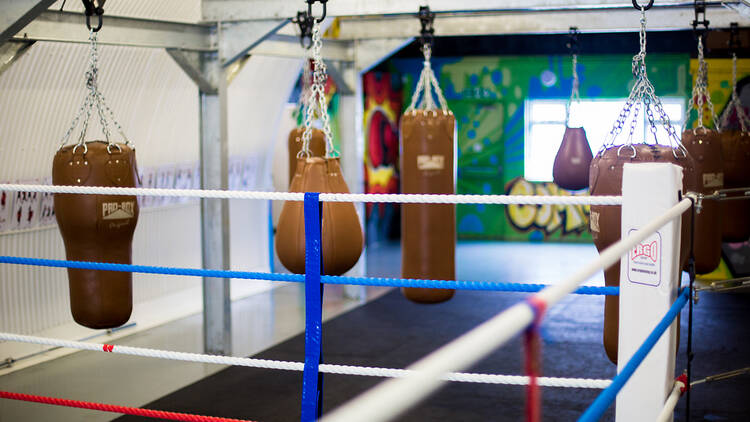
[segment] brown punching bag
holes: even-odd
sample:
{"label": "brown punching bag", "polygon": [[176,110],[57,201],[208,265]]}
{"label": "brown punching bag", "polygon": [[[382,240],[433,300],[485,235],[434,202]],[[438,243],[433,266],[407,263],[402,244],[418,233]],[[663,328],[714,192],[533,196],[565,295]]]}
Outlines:
{"label": "brown punching bag", "polygon": [[[349,202],[322,202],[321,223],[323,275],[342,275],[357,263],[363,248],[363,234],[359,219],[353,204]],[[278,223],[275,240],[277,253],[282,263],[289,271],[299,274],[305,273],[305,248],[304,203],[300,201],[285,201]],[[349,190],[343,178],[338,158],[310,157],[302,157],[297,160],[296,170],[289,189],[290,192],[349,193]]]}
{"label": "brown punching bag", "polygon": [[[132,196],[73,194],[55,194],[54,199],[55,214],[64,242],[67,260],[131,264],[131,244],[139,213],[137,198]],[[123,187],[138,187],[135,150],[125,144],[108,144],[99,140],[75,146],[71,145],[61,148],[54,157],[52,175],[53,185]],[[79,269],[68,269],[71,311],[75,321],[84,326],[95,329],[117,328],[129,320],[132,308],[132,274],[128,272],[102,271]]]}
{"label": "brown punching bag", "polygon": [[[724,173],[724,187],[728,189],[750,187],[750,170],[748,166],[750,162],[750,134],[736,131],[728,131],[720,133]],[[722,224],[722,240],[726,242],[744,242],[750,238],[750,199],[720,201],[720,217]]]}
{"label": "brown punching bag", "polygon": [[[405,194],[454,194],[456,169],[455,158],[455,118],[451,113],[440,110],[436,111],[417,110],[408,112],[401,119],[401,191]],[[415,279],[455,280],[456,215],[454,204],[403,204],[401,229],[402,239],[402,277]],[[436,303],[448,300],[454,295],[454,290],[444,289],[401,288],[406,298],[419,303]]]}
{"label": "brown punching bag", "polygon": [[593,155],[583,127],[577,128],[566,127],[562,142],[555,158],[553,168],[553,180],[555,184],[564,189],[571,190],[580,190],[588,187],[589,183],[589,169]]}
{"label": "brown punching bag", "polygon": [[[694,191],[708,195],[724,188],[724,181],[721,144],[720,134],[713,130],[699,128],[695,130],[685,130],[682,135],[682,142],[695,163],[696,175],[696,185]],[[704,274],[709,273],[718,267],[721,257],[722,223],[720,219],[720,206],[718,201],[705,199],[702,203],[702,210],[696,215],[695,228],[695,269],[697,274]]]}
{"label": "brown punching bag", "polygon": [[[670,146],[639,144],[630,146],[616,146],[608,148],[593,158],[590,169],[590,195],[622,195],[623,164],[628,163],[657,162],[672,163],[683,167],[683,190],[689,190],[694,183],[695,175],[693,159]],[[621,206],[611,206],[591,205],[590,226],[593,239],[599,253],[621,239]],[[613,363],[617,363],[619,318],[619,296],[605,296],[605,303],[603,342],[607,356]],[[689,246],[689,213],[684,213],[682,219],[681,242],[681,267],[687,261]],[[620,268],[619,261],[604,271],[606,286],[619,286]]]}
{"label": "brown punching bag", "polygon": [[[293,179],[296,171],[298,155],[302,148],[302,138],[305,128],[303,127],[297,127],[291,131],[288,138],[289,166],[289,184],[291,185]],[[310,143],[310,154],[314,157],[324,157],[326,145],[324,132],[318,129],[313,128]]]}

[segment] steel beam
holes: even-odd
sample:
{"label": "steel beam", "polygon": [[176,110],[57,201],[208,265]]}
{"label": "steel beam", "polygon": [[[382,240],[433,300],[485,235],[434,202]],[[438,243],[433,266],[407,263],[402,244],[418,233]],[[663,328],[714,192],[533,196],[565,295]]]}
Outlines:
{"label": "steel beam", "polygon": [[257,46],[288,23],[291,19],[273,19],[248,22],[220,23],[219,40],[220,56],[225,67],[246,56],[253,47]]}
{"label": "steel beam", "polygon": [[218,87],[203,73],[202,66],[202,55],[207,53],[194,52],[171,48],[166,50],[179,67],[184,71],[189,78],[195,82],[198,87],[200,92],[205,94],[214,95],[218,94]]}
{"label": "steel beam", "polygon": [[[121,17],[105,15],[103,28],[99,33],[98,44],[131,46],[157,48],[173,48],[196,51],[208,51],[217,49],[214,42],[214,29],[212,25],[180,23]],[[45,11],[23,28],[13,38],[17,40],[30,41],[47,41],[88,43],[88,32],[85,26],[85,17],[82,13],[51,11]]]}
{"label": "steel beam", "polygon": [[[283,57],[308,57],[311,53],[300,46],[299,37],[291,35],[276,34],[270,36],[261,43],[249,50],[249,54],[254,55],[263,55]],[[347,62],[352,62],[354,58],[352,43],[347,41],[323,39],[322,55],[324,59]]]}
{"label": "steel beam", "polygon": [[[568,33],[570,26],[576,26],[581,32],[618,32],[635,31],[639,29],[640,14],[632,8],[605,10],[594,9],[575,11],[508,12],[467,16],[438,16],[435,23],[436,36],[450,36],[519,34]],[[391,17],[366,19],[344,18],[340,20],[340,38],[356,40],[414,36],[420,32],[420,25],[418,20],[411,17]],[[649,31],[658,30],[678,30],[691,29],[691,23],[694,18],[693,8],[653,8],[647,14],[647,26]],[[742,25],[750,24],[750,20],[726,8],[711,8],[707,14],[713,28],[729,27],[730,22],[738,22]]]}
{"label": "steel beam", "polygon": [[[226,77],[217,53],[205,53],[201,59],[203,75],[209,84],[218,88],[216,92],[208,92],[200,91],[200,141],[201,189],[228,189],[227,83]],[[203,311],[204,345],[205,352],[211,354],[231,355],[231,318],[230,279],[205,277],[203,281]],[[230,253],[229,204],[227,199],[201,199],[202,255],[204,268],[228,270]]]}
{"label": "steel beam", "polygon": [[355,69],[359,72],[363,73],[380,63],[412,41],[412,37],[406,37],[402,38],[387,38],[359,40],[355,40]]}
{"label": "steel beam", "polygon": [[0,45],[0,75],[6,70],[27,51],[30,46],[33,45],[33,42],[19,42],[11,41]]}
{"label": "steel beam", "polygon": [[53,4],[55,0],[0,0],[0,8],[3,12],[0,16],[0,46],[4,43]]}
{"label": "steel beam", "polygon": [[[455,14],[493,12],[522,11],[535,12],[539,11],[626,8],[633,10],[632,2],[620,0],[463,0],[459,2],[452,0],[430,0],[429,5],[433,12]],[[305,5],[301,2],[256,0],[202,0],[202,17],[207,21],[232,21],[278,19],[294,16]],[[415,16],[420,6],[424,5],[424,0],[335,0],[327,3],[327,15],[334,17],[357,16],[362,17],[403,16]],[[693,1],[679,0],[659,0],[654,8],[692,5]],[[708,5],[720,5],[724,3],[738,3],[738,1],[708,1]],[[313,13],[319,13],[320,5],[316,5]]]}

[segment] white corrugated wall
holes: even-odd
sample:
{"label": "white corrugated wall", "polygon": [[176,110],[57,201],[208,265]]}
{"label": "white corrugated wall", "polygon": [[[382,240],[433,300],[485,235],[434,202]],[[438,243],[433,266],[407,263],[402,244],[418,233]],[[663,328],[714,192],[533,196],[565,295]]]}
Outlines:
{"label": "white corrugated wall", "polygon": [[[0,182],[28,182],[49,177],[52,157],[84,97],[84,75],[87,64],[88,45],[38,42],[0,77]],[[199,110],[197,88],[163,50],[126,47],[100,46],[100,86],[130,140],[135,142],[139,167],[155,168],[166,165],[197,163],[199,158]],[[253,159],[255,189],[271,189],[270,165],[279,117],[300,68],[300,60],[260,57],[252,57],[235,77],[229,89],[229,130],[230,156]],[[64,270],[6,265],[0,265],[0,330],[18,333],[37,333],[77,339],[91,332],[74,325],[69,312],[66,274]],[[201,267],[200,212],[197,202],[143,209],[134,240],[134,264]],[[191,311],[200,306],[200,279],[147,275],[134,275],[135,305],[133,319],[142,328]],[[231,268],[268,271],[268,203],[234,200],[231,204]],[[0,254],[62,259],[65,255],[56,226],[20,232],[0,234]],[[110,12],[122,5],[121,15],[188,21],[197,20],[195,1],[112,2]],[[0,346],[0,358],[19,355],[35,350],[3,342]],[[266,283],[234,282],[234,293],[245,294],[269,287]],[[101,133],[97,119],[92,117],[88,139]],[[168,14],[146,6],[161,2]],[[69,2],[66,8],[78,7],[78,2]]]}

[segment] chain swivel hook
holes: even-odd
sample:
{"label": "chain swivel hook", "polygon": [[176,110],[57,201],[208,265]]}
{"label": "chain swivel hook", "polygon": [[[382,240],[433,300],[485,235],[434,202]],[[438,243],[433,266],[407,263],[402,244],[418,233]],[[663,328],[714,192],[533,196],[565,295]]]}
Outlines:
{"label": "chain swivel hook", "polygon": [[[86,21],[86,25],[89,30],[94,32],[98,32],[102,27],[103,15],[104,11],[103,7],[106,0],[82,0],[83,5],[85,10]],[[95,15],[98,19],[97,26],[92,28],[91,23],[91,17]]]}

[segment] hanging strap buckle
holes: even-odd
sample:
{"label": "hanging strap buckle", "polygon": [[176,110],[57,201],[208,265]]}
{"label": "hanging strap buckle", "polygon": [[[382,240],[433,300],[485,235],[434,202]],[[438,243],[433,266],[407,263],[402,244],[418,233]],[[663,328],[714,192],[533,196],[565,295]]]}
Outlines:
{"label": "hanging strap buckle", "polygon": [[[694,0],[694,4],[695,18],[692,23],[693,30],[696,37],[702,37],[708,32],[709,22],[706,18],[705,14],[706,10],[706,4],[705,0]],[[703,26],[703,28],[698,28],[699,24]]]}
{"label": "hanging strap buckle", "polygon": [[[103,7],[106,0],[82,0],[83,5],[85,10],[86,21],[86,25],[88,29],[94,32],[98,32],[102,26],[102,17],[104,12]],[[91,17],[95,15],[98,17],[98,22],[96,27],[92,28],[91,23]]]}
{"label": "hanging strap buckle", "polygon": [[737,22],[732,22],[730,25],[730,31],[729,29],[730,35],[728,45],[730,52],[730,56],[736,55],[741,46],[741,42],[739,32],[739,26]]}
{"label": "hanging strap buckle", "polygon": [[314,19],[310,13],[309,15],[309,11],[298,11],[296,18],[292,19],[292,22],[298,25],[300,30],[300,44],[304,49],[309,50],[312,46],[312,35]]}
{"label": "hanging strap buckle", "polygon": [[577,27],[570,27],[568,35],[568,41],[566,45],[571,55],[580,55],[580,46],[578,36],[580,33]]}
{"label": "hanging strap buckle", "polygon": [[417,16],[420,21],[421,26],[420,37],[420,42],[423,49],[427,47],[432,48],[434,41],[434,25],[435,13],[430,10],[429,6],[420,6]]}

